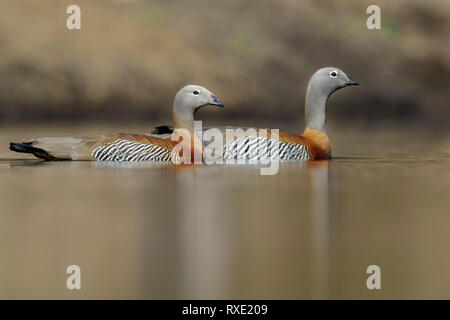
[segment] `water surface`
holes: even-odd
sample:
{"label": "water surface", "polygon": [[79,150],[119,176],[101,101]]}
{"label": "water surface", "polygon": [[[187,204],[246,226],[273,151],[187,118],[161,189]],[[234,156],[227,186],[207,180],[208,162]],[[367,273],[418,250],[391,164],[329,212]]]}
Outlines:
{"label": "water surface", "polygon": [[[208,298],[212,299],[387,298],[450,298],[450,135],[411,128],[384,130],[342,127],[330,127],[334,158],[329,161],[283,163],[275,176],[260,176],[258,166],[202,166],[178,168],[171,164],[143,163],[130,165],[89,162],[46,162],[8,151],[8,142],[35,135],[78,135],[122,131],[145,132],[144,128],[81,126],[9,126],[0,129],[0,279],[0,298]],[[67,265],[78,264],[82,271],[82,291],[68,291],[65,286]],[[382,273],[382,290],[368,290],[366,268],[373,264],[380,265]]]}

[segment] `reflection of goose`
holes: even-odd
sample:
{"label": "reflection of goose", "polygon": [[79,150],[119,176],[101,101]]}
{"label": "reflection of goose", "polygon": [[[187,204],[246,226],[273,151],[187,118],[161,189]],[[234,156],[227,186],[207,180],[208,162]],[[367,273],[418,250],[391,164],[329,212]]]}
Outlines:
{"label": "reflection of goose", "polygon": [[[172,159],[172,154],[173,148],[177,145],[178,141],[171,141],[171,138],[166,136],[130,134],[117,134],[115,135],[105,135],[90,137],[75,138],[71,137],[57,137],[35,138],[25,140],[21,143],[11,143],[9,148],[13,151],[33,154],[37,157],[47,160],[89,160],[112,161],[168,161]],[[173,107],[173,119],[175,128],[187,130],[193,138],[194,124],[194,113],[200,108],[207,105],[223,106],[223,103],[207,89],[203,87],[194,85],[188,85],[181,89],[175,97]]]}
{"label": "reflection of goose", "polygon": [[314,284],[313,298],[324,299],[328,298],[329,292],[329,285],[330,245],[330,215],[329,192],[329,165],[328,161],[308,162],[308,168],[310,180],[311,194],[310,198],[311,202],[312,228],[313,260],[312,258],[313,268],[313,273]]}

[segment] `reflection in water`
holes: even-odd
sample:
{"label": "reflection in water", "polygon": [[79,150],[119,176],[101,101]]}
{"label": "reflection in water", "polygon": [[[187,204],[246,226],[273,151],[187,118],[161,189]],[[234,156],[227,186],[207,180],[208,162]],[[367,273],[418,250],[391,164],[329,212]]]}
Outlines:
{"label": "reflection in water", "polygon": [[[179,276],[176,288],[180,298],[205,298],[209,297],[222,298],[232,296],[233,290],[230,286],[235,277],[233,265],[240,253],[231,236],[236,224],[244,223],[238,216],[236,221],[227,221],[232,213],[231,199],[204,180],[205,176],[191,168],[178,168],[173,173],[175,191],[173,195],[176,217],[172,231],[176,240],[171,244],[177,248],[175,255],[171,257],[171,262],[178,265],[177,272]],[[314,298],[328,298],[329,228],[329,180],[328,161],[309,162],[306,167],[310,190],[311,239],[306,245],[311,245],[312,258],[311,263],[312,285],[312,294]],[[168,269],[160,268],[161,278]],[[303,167],[298,162],[297,167]],[[265,243],[263,238],[260,243]],[[163,221],[168,222],[166,217]]]}
{"label": "reflection in water", "polygon": [[21,167],[38,166],[45,165],[46,163],[46,161],[37,159],[36,160],[32,159],[5,159],[4,161],[8,160],[7,161],[8,165],[12,168],[17,167]]}
{"label": "reflection in water", "polygon": [[310,199],[311,203],[312,226],[313,234],[312,244],[313,246],[313,280],[315,284],[314,288],[313,297],[319,299],[324,299],[328,298],[328,283],[329,279],[328,274],[329,261],[330,231],[330,217],[329,190],[330,186],[329,167],[329,161],[315,161],[308,163],[311,193]]}
{"label": "reflection in water", "polygon": [[229,237],[230,231],[227,225],[216,212],[221,212],[220,208],[227,208],[221,193],[215,194],[206,191],[201,180],[196,177],[195,170],[178,170],[176,178],[176,186],[177,192],[176,207],[179,220],[178,225],[180,254],[181,258],[180,265],[182,269],[180,275],[180,296],[185,297],[218,297],[222,295],[226,296],[229,291],[228,285],[231,278],[231,264],[233,260],[232,241]]}

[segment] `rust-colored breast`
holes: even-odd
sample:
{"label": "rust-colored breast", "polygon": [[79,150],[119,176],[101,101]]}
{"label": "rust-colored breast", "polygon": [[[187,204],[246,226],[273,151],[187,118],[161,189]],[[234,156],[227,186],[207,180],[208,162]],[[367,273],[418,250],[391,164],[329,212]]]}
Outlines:
{"label": "rust-colored breast", "polygon": [[300,145],[305,145],[307,148],[311,158],[313,160],[329,159],[331,155],[331,147],[330,142],[328,136],[324,133],[318,130],[314,130],[307,127],[302,135],[280,131],[279,134],[279,141],[286,143],[292,143]]}
{"label": "rust-colored breast", "polygon": [[328,135],[318,130],[311,129],[307,127],[303,133],[302,137],[307,147],[310,154],[312,160],[320,160],[329,159],[331,156],[331,145],[329,140]]}

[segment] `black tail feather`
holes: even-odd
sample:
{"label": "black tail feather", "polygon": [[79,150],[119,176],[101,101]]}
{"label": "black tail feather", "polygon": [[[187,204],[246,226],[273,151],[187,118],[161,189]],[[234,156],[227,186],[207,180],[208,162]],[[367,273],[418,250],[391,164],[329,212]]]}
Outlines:
{"label": "black tail feather", "polygon": [[[39,149],[32,146],[31,143],[17,143],[11,142],[10,145],[10,150],[17,152],[28,153],[33,153],[33,150],[37,149]],[[44,150],[40,149],[38,150],[42,151]]]}
{"label": "black tail feather", "polygon": [[23,153],[30,153],[39,158],[47,160],[59,160],[49,154],[44,150],[43,149],[32,146],[32,142],[26,143],[17,143],[11,142],[10,145],[10,150],[13,151]]}

